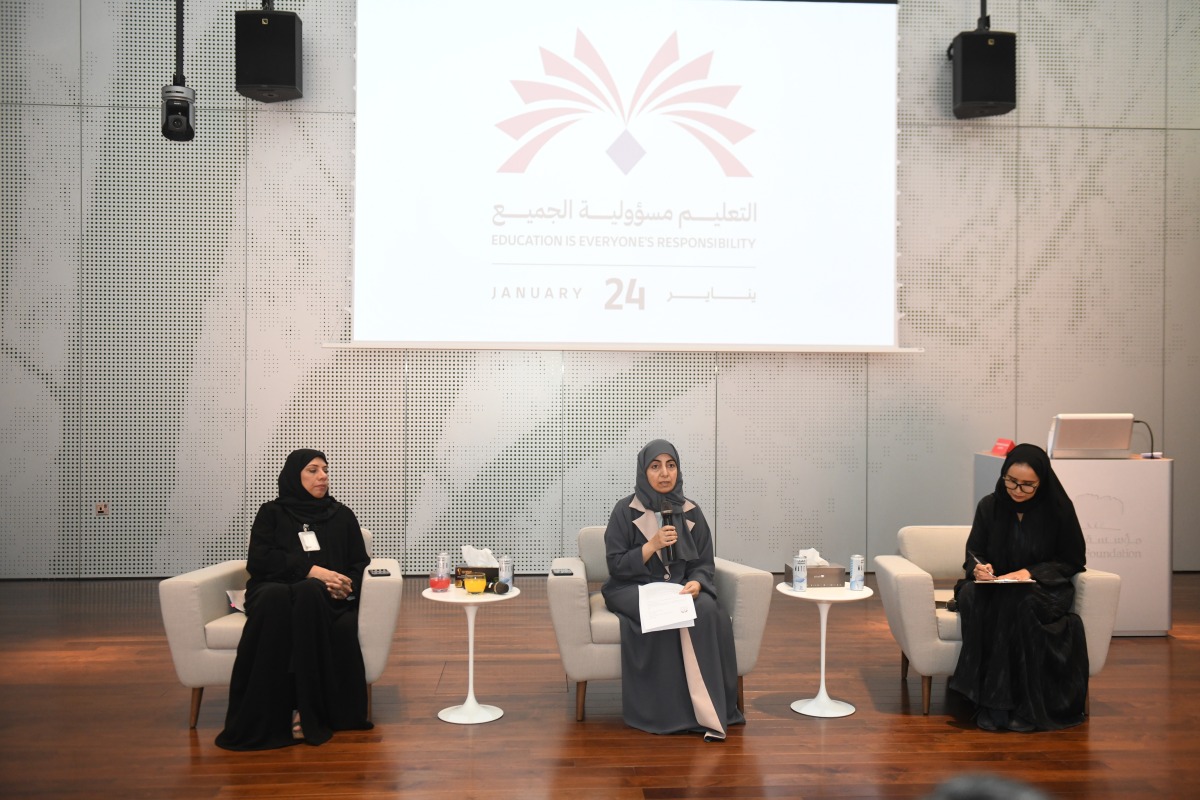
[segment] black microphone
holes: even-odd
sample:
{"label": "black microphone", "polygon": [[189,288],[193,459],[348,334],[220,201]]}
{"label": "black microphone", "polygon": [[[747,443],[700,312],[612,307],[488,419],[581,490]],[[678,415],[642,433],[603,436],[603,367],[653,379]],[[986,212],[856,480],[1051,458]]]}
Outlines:
{"label": "black microphone", "polygon": [[[662,506],[661,512],[663,520],[663,527],[672,526],[671,520],[673,513],[670,503],[664,502]],[[666,559],[669,562],[674,560],[674,545],[670,544],[665,547]]]}

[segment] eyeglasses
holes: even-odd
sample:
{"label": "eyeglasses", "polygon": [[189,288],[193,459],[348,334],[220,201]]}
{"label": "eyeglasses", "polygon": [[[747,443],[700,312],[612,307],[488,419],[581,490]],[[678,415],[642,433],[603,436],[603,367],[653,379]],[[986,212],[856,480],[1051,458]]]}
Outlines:
{"label": "eyeglasses", "polygon": [[1005,475],[1003,479],[1006,489],[1019,491],[1024,494],[1033,494],[1039,486],[1039,482],[1018,482]]}

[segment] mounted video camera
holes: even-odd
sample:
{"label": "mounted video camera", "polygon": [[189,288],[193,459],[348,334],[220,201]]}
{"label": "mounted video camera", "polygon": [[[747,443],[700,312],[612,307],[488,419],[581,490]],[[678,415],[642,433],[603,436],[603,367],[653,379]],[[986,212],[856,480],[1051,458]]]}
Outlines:
{"label": "mounted video camera", "polygon": [[191,141],[195,136],[195,105],[196,95],[194,90],[182,85],[170,85],[162,87],[161,126],[163,136],[174,141]]}

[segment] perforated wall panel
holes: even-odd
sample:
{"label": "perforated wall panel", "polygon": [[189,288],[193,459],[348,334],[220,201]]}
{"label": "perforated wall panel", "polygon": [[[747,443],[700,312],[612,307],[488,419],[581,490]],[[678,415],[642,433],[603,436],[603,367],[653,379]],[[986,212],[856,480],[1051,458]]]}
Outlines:
{"label": "perforated wall panel", "polygon": [[1018,362],[1017,397],[1022,411],[1016,430],[1021,439],[1045,444],[1052,416],[1065,409],[1131,411],[1161,430],[1162,386],[1163,214],[1162,133],[1147,131],[1028,131],[1022,133],[1021,146],[1017,324],[1014,343]]}
{"label": "perforated wall panel", "polygon": [[1200,4],[1186,0],[1173,0],[1167,3],[1167,64],[1165,84],[1167,95],[1167,126],[1176,129],[1200,129],[1200,94],[1195,90],[1200,84],[1200,49],[1194,45],[1200,38]]}
{"label": "perforated wall panel", "polygon": [[638,451],[652,439],[665,438],[678,450],[686,495],[699,505],[714,532],[714,546],[720,553],[720,513],[715,476],[715,411],[716,363],[714,355],[691,353],[612,353],[584,352],[564,354],[564,375],[562,553],[577,554],[576,538],[580,527],[606,524],[616,503],[634,492]]}
{"label": "perforated wall panel", "polygon": [[865,552],[866,490],[866,436],[862,422],[866,410],[865,355],[776,354],[772,355],[724,354],[720,355],[717,407],[717,484],[722,526],[718,536],[718,553],[780,571],[790,555],[801,549],[815,548],[829,561],[846,565],[851,554]]}
{"label": "perforated wall panel", "polygon": [[544,569],[550,558],[558,554],[562,499],[561,434],[562,355],[558,353],[489,351],[466,353],[415,351],[406,359],[404,511],[408,567],[428,573],[439,550],[450,551],[453,564],[462,563],[461,545],[490,549],[495,556],[510,555],[517,573]]}
{"label": "perforated wall panel", "polygon": [[[132,574],[152,574],[180,564],[155,564],[157,542],[167,529],[168,511],[176,494],[193,495],[208,480],[214,465],[194,463],[183,447],[185,422],[194,412],[203,414],[206,423],[198,438],[219,448],[221,419],[204,400],[228,381],[241,382],[240,330],[224,342],[218,365],[197,360],[210,296],[214,295],[227,247],[238,232],[241,204],[230,181],[220,179],[221,168],[239,149],[242,129],[233,113],[209,112],[206,123],[208,134],[186,151],[166,141],[140,111],[112,108],[85,110],[83,125],[97,135],[83,144],[84,184],[84,240],[80,290],[81,490],[84,497],[110,504],[110,516],[87,516],[82,531],[80,575],[106,576],[116,565]],[[185,522],[197,534],[213,525],[205,502],[202,517]]]}
{"label": "perforated wall panel", "polygon": [[79,493],[80,414],[79,357],[80,171],[76,148],[80,114],[79,108],[5,105],[0,112],[0,253],[4,269],[0,285],[0,322],[3,342],[0,353],[0,437],[7,478],[0,485],[0,563],[10,576],[73,577],[79,565],[80,525],[86,514]]}
{"label": "perforated wall panel", "polygon": [[[1050,3],[1022,0],[1020,8],[1018,109],[1022,126],[1081,127],[1162,127],[1166,120],[1164,100],[1164,66],[1166,62],[1166,22],[1167,0],[1060,0]],[[1008,20],[989,4],[992,21]]]}
{"label": "perforated wall panel", "polygon": [[[1200,179],[1200,128],[1183,131],[1170,131],[1167,136],[1166,193],[1166,248],[1164,402],[1163,428],[1155,431],[1155,448],[1170,453],[1178,447],[1178,442],[1200,443],[1200,416],[1196,412],[1200,389],[1200,317],[1196,312],[1200,296]],[[1191,488],[1200,483],[1200,463],[1185,452],[1178,454],[1173,471],[1175,502],[1173,513],[1174,539],[1174,565],[1176,569],[1196,569],[1200,562],[1200,527],[1194,514],[1198,505]],[[1200,33],[1200,7],[1192,17],[1193,32]]]}

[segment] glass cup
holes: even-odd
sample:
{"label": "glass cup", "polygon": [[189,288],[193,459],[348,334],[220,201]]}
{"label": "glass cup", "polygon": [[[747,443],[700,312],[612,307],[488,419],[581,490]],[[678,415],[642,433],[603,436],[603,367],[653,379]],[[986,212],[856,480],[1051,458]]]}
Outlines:
{"label": "glass cup", "polygon": [[463,586],[467,593],[475,595],[481,594],[485,591],[487,582],[486,577],[483,573],[475,572],[467,572],[462,575]]}
{"label": "glass cup", "polygon": [[436,569],[430,574],[429,581],[429,585],[432,591],[437,592],[447,592],[452,582],[452,578],[449,574],[440,572]]}

